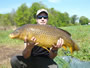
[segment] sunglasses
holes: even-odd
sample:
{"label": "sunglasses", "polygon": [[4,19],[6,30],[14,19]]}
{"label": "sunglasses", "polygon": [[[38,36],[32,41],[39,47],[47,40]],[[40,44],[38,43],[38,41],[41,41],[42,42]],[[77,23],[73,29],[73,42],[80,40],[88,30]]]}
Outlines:
{"label": "sunglasses", "polygon": [[47,16],[37,16],[38,19],[43,19],[41,18],[47,19],[49,17]]}

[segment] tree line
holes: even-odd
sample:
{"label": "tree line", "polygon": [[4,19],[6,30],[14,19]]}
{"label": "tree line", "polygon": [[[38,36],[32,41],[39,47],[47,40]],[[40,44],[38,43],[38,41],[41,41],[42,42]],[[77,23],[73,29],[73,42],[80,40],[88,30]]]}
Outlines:
{"label": "tree line", "polygon": [[89,23],[90,21],[87,17],[83,16],[80,17],[80,18],[76,15],[72,15],[71,18],[67,12],[65,12],[63,13],[54,9],[55,8],[48,8],[43,4],[39,2],[40,3],[37,2],[35,2],[31,5],[33,6],[28,7],[25,3],[18,7],[19,8],[15,11],[13,8],[12,12],[5,14],[0,14],[0,25],[7,26],[7,25],[10,26],[15,26],[13,25],[17,26],[21,26],[25,24],[35,24],[36,22],[36,14],[37,10],[41,9],[42,8],[47,9],[49,13],[49,19],[48,24],[54,26],[58,27],[63,26],[78,25],[85,25]]}

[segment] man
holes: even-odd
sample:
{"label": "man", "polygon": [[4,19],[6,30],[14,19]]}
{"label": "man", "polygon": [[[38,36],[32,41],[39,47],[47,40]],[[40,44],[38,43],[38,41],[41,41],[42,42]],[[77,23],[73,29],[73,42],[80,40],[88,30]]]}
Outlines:
{"label": "man", "polygon": [[[51,51],[49,52],[45,49],[42,48],[36,45],[39,45],[39,43],[31,43],[27,41],[27,35],[24,42],[25,42],[25,47],[22,53],[22,56],[14,56],[11,60],[11,64],[12,68],[58,68],[57,65],[53,60],[57,55],[57,52],[59,48],[61,48],[64,42],[63,39],[60,38],[57,42],[57,44],[55,45],[53,44],[52,48],[47,48]],[[43,9],[41,9],[37,11],[36,18],[37,24],[44,25],[46,25],[48,21],[48,14],[47,10]],[[32,37],[31,40],[35,42],[37,39],[34,37]]]}

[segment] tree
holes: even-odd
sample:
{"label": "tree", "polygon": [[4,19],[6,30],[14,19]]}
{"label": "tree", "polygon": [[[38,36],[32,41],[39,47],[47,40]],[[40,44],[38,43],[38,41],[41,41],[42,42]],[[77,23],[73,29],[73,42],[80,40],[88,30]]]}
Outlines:
{"label": "tree", "polygon": [[88,24],[89,23],[89,19],[84,16],[81,16],[79,20],[79,23],[82,25]]}
{"label": "tree", "polygon": [[14,19],[16,14],[16,11],[13,9],[9,15],[9,18],[11,25],[16,25],[16,23]]}
{"label": "tree", "polygon": [[49,12],[49,23],[48,24],[58,27],[60,27],[61,23],[61,18],[60,20],[61,13],[56,11],[56,10],[53,9],[55,8],[52,8],[48,10]]}
{"label": "tree", "polygon": [[69,15],[67,12],[64,12],[64,14],[63,12],[61,16],[63,17],[61,17],[62,21],[62,26],[66,26],[70,24],[70,20]]}
{"label": "tree", "polygon": [[54,26],[58,26],[56,24],[57,22],[56,21],[57,15],[54,14],[56,14],[56,10],[55,12],[54,8],[52,8],[48,10],[49,12],[49,17],[48,21],[49,19],[48,24]]}
{"label": "tree", "polygon": [[71,23],[74,24],[75,24],[77,19],[78,19],[77,15],[73,15],[71,18]]}
{"label": "tree", "polygon": [[15,22],[16,22],[18,26],[21,26],[28,23],[29,17],[29,11],[27,5],[25,3],[21,5],[16,12]]}
{"label": "tree", "polygon": [[0,17],[0,25],[7,26],[7,25],[11,25],[10,21],[9,20],[9,13],[5,14],[2,14]]}

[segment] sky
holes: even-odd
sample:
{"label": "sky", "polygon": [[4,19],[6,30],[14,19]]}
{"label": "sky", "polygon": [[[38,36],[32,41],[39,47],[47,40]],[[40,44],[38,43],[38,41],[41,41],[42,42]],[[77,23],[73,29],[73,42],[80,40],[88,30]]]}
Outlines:
{"label": "sky", "polygon": [[90,19],[90,0],[0,0],[0,14],[10,13],[13,9],[17,10],[19,6],[20,6],[24,3],[27,3],[25,4],[29,7],[35,2],[40,2],[40,1],[45,5],[46,5],[47,8],[54,8],[56,10],[61,12],[62,13],[66,12],[70,15],[69,16],[75,15],[76,13],[77,17],[79,17],[84,16]]}

